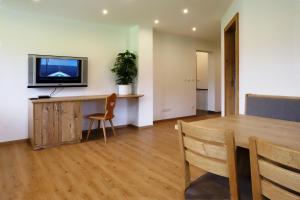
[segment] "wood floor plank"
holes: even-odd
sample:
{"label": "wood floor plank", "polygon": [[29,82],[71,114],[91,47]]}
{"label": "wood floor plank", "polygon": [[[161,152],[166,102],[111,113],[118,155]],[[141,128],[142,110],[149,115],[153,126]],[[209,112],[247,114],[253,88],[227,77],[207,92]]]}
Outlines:
{"label": "wood floor plank", "polygon": [[[178,136],[174,128],[177,120],[169,120],[157,123],[152,127],[140,129],[130,127],[117,130],[117,136],[113,137],[111,131],[108,131],[108,137],[106,146],[101,138],[78,144],[60,146],[39,151],[33,151],[28,144],[24,143],[14,144],[9,144],[0,146],[0,200],[11,200],[70,199],[74,199],[133,200],[155,200],[166,199],[175,200],[181,198],[182,172],[179,151]],[[192,167],[192,178],[196,178],[205,172]],[[207,117],[188,118],[187,121],[206,119]],[[218,115],[207,116],[210,117],[217,117]]]}

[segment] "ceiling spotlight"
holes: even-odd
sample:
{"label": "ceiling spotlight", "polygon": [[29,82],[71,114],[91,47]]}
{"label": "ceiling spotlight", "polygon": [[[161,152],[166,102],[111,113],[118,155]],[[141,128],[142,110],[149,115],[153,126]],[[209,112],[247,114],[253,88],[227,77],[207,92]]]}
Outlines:
{"label": "ceiling spotlight", "polygon": [[183,10],[183,14],[186,14],[190,11],[186,8],[184,9]]}
{"label": "ceiling spotlight", "polygon": [[40,0],[33,0],[33,2],[40,2]]}
{"label": "ceiling spotlight", "polygon": [[103,15],[107,15],[108,14],[108,10],[107,9],[103,9],[102,12]]}
{"label": "ceiling spotlight", "polygon": [[197,29],[196,27],[193,27],[192,30],[193,31],[195,32]]}
{"label": "ceiling spotlight", "polygon": [[159,20],[154,20],[155,25],[156,24],[159,24]]}

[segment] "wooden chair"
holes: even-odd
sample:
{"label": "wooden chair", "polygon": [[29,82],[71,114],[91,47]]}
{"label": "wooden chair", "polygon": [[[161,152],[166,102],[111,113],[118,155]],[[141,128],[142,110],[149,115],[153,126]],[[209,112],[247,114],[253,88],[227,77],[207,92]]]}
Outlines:
{"label": "wooden chair", "polygon": [[[185,190],[184,194],[186,198],[197,199],[224,199],[228,198],[236,200],[239,196],[236,163],[235,143],[233,133],[232,131],[212,129],[192,125],[182,121],[178,121],[179,141],[180,141],[181,153],[184,166],[184,186]],[[198,167],[208,172],[206,175],[200,177],[200,180],[203,184],[197,189],[199,193],[189,198],[186,193],[188,189],[192,186],[194,182],[191,183],[190,170],[190,165]],[[227,185],[222,185],[221,181],[225,179]],[[215,185],[211,180],[216,181]],[[208,186],[204,185],[209,182]],[[228,183],[228,177],[229,179],[229,186]],[[197,185],[199,182],[197,179]],[[207,188],[212,187],[214,188]]]}
{"label": "wooden chair", "polygon": [[252,191],[254,200],[259,200],[265,197],[269,199],[280,200],[300,200],[300,152],[290,149],[272,144],[253,137],[249,139],[250,147],[251,172],[252,182]]}
{"label": "wooden chair", "polygon": [[112,120],[114,117],[114,112],[113,112],[115,107],[117,96],[114,92],[113,94],[112,94],[106,98],[105,109],[105,113],[97,113],[89,115],[87,118],[90,120],[88,133],[87,136],[87,141],[92,130],[93,123],[96,119],[98,122],[98,128],[100,131],[100,122],[103,129],[104,139],[106,145],[106,138],[105,121],[107,120],[109,121],[113,132],[114,136],[116,135]]}

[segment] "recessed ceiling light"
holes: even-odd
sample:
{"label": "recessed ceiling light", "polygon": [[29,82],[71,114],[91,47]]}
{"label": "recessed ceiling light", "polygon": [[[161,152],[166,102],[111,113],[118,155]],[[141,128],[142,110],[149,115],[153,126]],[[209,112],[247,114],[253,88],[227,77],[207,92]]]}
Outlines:
{"label": "recessed ceiling light", "polygon": [[186,14],[190,11],[186,8],[185,9],[184,8],[182,12],[184,13],[182,14]]}
{"label": "recessed ceiling light", "polygon": [[40,2],[40,0],[33,0],[33,2]]}
{"label": "recessed ceiling light", "polygon": [[154,21],[155,24],[159,24],[159,20],[157,19],[155,20]]}
{"label": "recessed ceiling light", "polygon": [[108,10],[107,9],[103,9],[102,12],[103,15],[107,15],[108,14]]}
{"label": "recessed ceiling light", "polygon": [[197,29],[196,27],[193,27],[192,30],[193,31],[195,32]]}

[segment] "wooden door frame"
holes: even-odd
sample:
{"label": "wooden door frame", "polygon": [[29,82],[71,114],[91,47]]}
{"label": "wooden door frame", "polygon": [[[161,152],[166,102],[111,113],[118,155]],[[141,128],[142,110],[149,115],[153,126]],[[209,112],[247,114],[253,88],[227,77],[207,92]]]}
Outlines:
{"label": "wooden door frame", "polygon": [[226,26],[224,30],[224,90],[224,106],[225,116],[226,114],[226,55],[226,33],[235,23],[235,31],[236,29],[235,36],[235,80],[235,113],[236,115],[239,114],[239,13],[237,13],[230,21]]}

